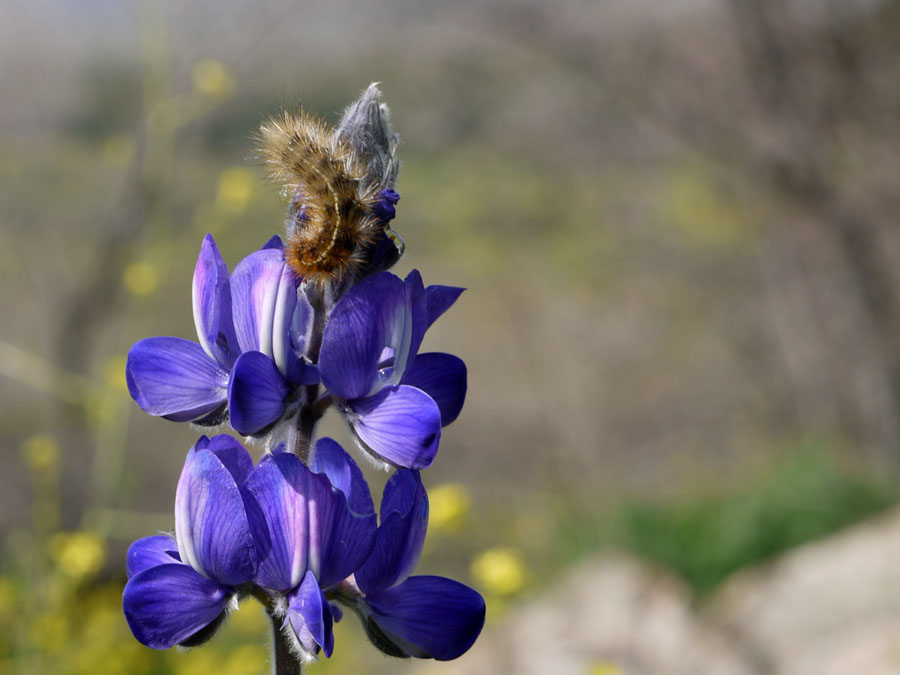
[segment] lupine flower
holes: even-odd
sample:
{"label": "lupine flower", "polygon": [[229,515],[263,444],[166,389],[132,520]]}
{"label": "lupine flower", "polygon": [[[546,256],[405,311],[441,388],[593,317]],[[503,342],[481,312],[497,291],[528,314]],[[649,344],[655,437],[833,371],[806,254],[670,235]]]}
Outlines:
{"label": "lupine flower", "polygon": [[447,660],[457,658],[470,648],[480,633],[485,620],[485,604],[482,596],[472,589],[451,579],[435,576],[410,576],[420,557],[426,533],[428,516],[428,500],[418,472],[399,469],[386,485],[380,509],[381,521],[371,553],[363,565],[335,593],[337,599],[354,609],[360,617],[369,637],[378,648],[389,655]]}
{"label": "lupine flower", "polygon": [[414,270],[403,280],[388,272],[379,272],[358,283],[344,294],[334,308],[325,329],[318,364],[322,381],[335,398],[359,443],[377,459],[398,467],[419,469],[431,465],[437,451],[442,427],[453,421],[462,409],[466,390],[466,367],[458,357],[441,353],[417,354],[426,330],[454,302],[463,289],[445,286],[424,287],[419,272]]}
{"label": "lupine flower", "polygon": [[[160,535],[139,540],[130,547],[126,566],[129,577],[122,600],[128,624],[139,641],[152,648],[163,649],[177,644],[195,645],[209,638],[240,595],[251,592],[254,583],[270,592],[280,602],[285,628],[294,639],[299,651],[311,657],[321,649],[329,657],[333,650],[332,613],[322,589],[337,585],[365,561],[374,543],[376,518],[367,487],[359,469],[337,443],[328,439],[319,440],[321,473],[314,473],[293,454],[278,451],[265,455],[256,468],[243,446],[225,434],[208,439],[203,436],[188,454],[176,493],[175,536]],[[333,487],[327,474],[335,475],[343,490]]]}
{"label": "lupine flower", "polygon": [[193,284],[193,308],[199,343],[175,337],[155,337],[139,341],[130,349],[126,369],[127,384],[132,397],[145,412],[172,420],[216,424],[224,418],[227,403],[232,428],[243,434],[253,434],[277,420],[295,386],[317,382],[316,370],[303,359],[304,341],[311,319],[311,308],[297,292],[298,281],[283,261],[281,241],[275,236],[261,249],[241,261],[230,276],[213,238],[208,234],[203,242],[195,270]]}
{"label": "lupine flower", "polygon": [[175,537],[160,535],[137,540],[129,549],[126,568],[129,579],[123,594],[125,616],[134,635],[143,644],[154,649],[164,649],[179,644],[189,646],[201,643],[211,636],[229,609],[235,607],[239,588],[252,579],[257,569],[258,553],[240,486],[252,469],[252,460],[240,444],[229,436],[219,435],[210,440],[203,436],[188,453],[176,492],[175,521]]}
{"label": "lupine flower", "polygon": [[373,545],[376,528],[376,519],[366,485],[358,468],[336,442],[321,438],[316,447],[329,471],[354,481],[354,489],[364,491],[357,494],[333,488],[327,473],[314,473],[292,453],[278,452],[265,456],[247,480],[245,487],[259,505],[260,520],[257,541],[267,541],[266,551],[260,554],[259,565],[254,581],[260,586],[283,597],[286,604],[283,628],[293,640],[297,650],[307,658],[313,657],[320,649],[329,657],[333,651],[332,611],[323,591],[344,579],[366,559]]}

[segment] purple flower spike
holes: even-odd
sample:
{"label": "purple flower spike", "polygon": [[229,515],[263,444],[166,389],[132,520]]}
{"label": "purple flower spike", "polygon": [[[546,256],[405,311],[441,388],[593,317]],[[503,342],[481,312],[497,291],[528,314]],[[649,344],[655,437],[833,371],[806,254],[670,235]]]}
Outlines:
{"label": "purple flower spike", "polygon": [[177,644],[192,646],[208,639],[215,631],[238,592],[237,587],[253,578],[257,565],[257,544],[253,538],[247,509],[253,505],[252,497],[241,490],[240,485],[251,472],[252,460],[240,444],[229,436],[221,435],[209,439],[203,436],[188,453],[176,493],[176,535],[147,537],[134,543],[129,550],[126,567],[129,577],[123,595],[123,606],[126,618],[134,635],[142,644],[155,649],[165,649]]}
{"label": "purple flower spike", "polygon": [[423,355],[423,363],[417,366],[417,353],[427,326],[453,303],[462,290],[450,287],[424,287],[419,273],[413,270],[404,281],[386,271],[374,274],[347,291],[335,307],[324,332],[319,361],[319,370],[323,383],[336,398],[359,443],[373,456],[396,467],[418,469],[429,467],[437,451],[442,427],[455,419],[465,398],[466,372],[462,361],[449,355]]}

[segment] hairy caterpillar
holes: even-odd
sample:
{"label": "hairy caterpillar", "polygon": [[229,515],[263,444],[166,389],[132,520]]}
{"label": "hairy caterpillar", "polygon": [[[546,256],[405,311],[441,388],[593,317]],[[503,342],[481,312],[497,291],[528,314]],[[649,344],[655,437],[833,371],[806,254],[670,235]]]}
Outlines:
{"label": "hairy caterpillar", "polygon": [[368,169],[348,142],[333,132],[324,122],[301,111],[296,114],[285,111],[261,124],[259,135],[259,155],[266,165],[272,178],[284,185],[284,194],[290,199],[286,221],[285,260],[295,273],[318,285],[340,281],[364,263],[364,251],[384,228],[375,211],[379,198],[377,185],[366,179]]}

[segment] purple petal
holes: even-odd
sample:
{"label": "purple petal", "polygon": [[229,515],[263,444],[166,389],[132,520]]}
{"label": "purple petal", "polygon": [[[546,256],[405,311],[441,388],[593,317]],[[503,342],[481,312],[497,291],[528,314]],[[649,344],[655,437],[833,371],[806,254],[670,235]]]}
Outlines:
{"label": "purple petal", "polygon": [[193,448],[188,453],[176,490],[175,511],[176,539],[181,559],[200,573],[228,586],[236,586],[252,578],[256,569],[257,554],[244,504],[244,499],[232,474],[220,458],[210,450]]}
{"label": "purple petal", "polygon": [[[274,314],[271,326],[272,355],[280,371],[285,375],[292,371],[293,364],[300,359],[295,352],[292,337],[294,315],[298,310],[297,276],[289,266],[283,264],[278,284]],[[299,309],[302,315],[306,308],[302,305]]]}
{"label": "purple petal", "polygon": [[241,352],[252,351],[261,351],[272,358],[272,331],[282,275],[284,268],[283,253],[280,249],[271,248],[254,252],[242,260],[236,267],[230,278],[234,326]]}
{"label": "purple petal", "polygon": [[[405,286],[399,278],[387,272],[372,275],[347,291],[334,308],[325,329],[318,364],[323,383],[332,393],[346,401],[367,396],[390,383],[390,377],[379,377],[379,360],[386,347],[391,348],[398,360],[402,358],[404,369],[409,343],[409,335],[403,335],[407,326],[411,330]],[[398,382],[402,368],[396,378]]]}
{"label": "purple petal", "polygon": [[438,285],[431,285],[426,288],[427,306],[427,326],[430,327],[435,321],[439,317],[452,306],[464,290],[464,288]]}
{"label": "purple petal", "polygon": [[360,567],[370,554],[375,541],[377,526],[377,517],[374,512],[363,515],[352,512],[342,492],[335,491],[336,502],[335,513],[327,540],[323,545],[321,564],[316,574],[322,588],[328,588],[339,583]]}
{"label": "purple petal", "polygon": [[376,216],[382,223],[386,223],[394,218],[396,214],[395,204],[400,200],[400,196],[393,188],[388,188],[380,191],[378,195],[379,198],[374,206],[373,211]]}
{"label": "purple petal", "polygon": [[368,486],[360,469],[356,463],[344,449],[334,440],[328,437],[319,439],[316,443],[311,465],[311,469],[316,473],[325,474],[334,487],[344,493],[352,510],[359,514],[375,513],[374,504]]}
{"label": "purple petal", "polygon": [[363,444],[377,457],[397,467],[416,469],[428,468],[433,461],[438,448],[441,432],[441,415],[437,404],[424,392],[414,387],[402,385],[393,389],[387,389],[374,396],[351,402],[347,416],[353,430]]}
{"label": "purple petal", "polygon": [[275,364],[269,357],[257,351],[242,353],[235,363],[228,388],[229,415],[231,427],[243,435],[250,435],[256,433],[277,420],[284,410],[285,403],[292,389]]}
{"label": "purple petal", "polygon": [[248,452],[240,442],[226,434],[220,434],[208,439],[204,436],[199,439],[195,446],[197,450],[208,450],[214,453],[231,474],[236,484],[240,486],[246,479],[253,468],[253,461]]}
{"label": "purple petal", "polygon": [[440,409],[442,426],[446,426],[456,419],[463,406],[467,389],[467,370],[464,362],[456,356],[442,353],[424,353],[417,356],[400,383],[421,389],[435,401]]}
{"label": "purple petal", "polygon": [[126,379],[130,395],[146,413],[176,421],[186,421],[200,417],[213,411],[225,401],[227,396],[228,373],[220,368],[203,350],[199,344],[175,337],[155,337],[139,341],[129,351],[126,368]]}
{"label": "purple petal", "polygon": [[360,588],[367,595],[395,585],[408,577],[418,564],[426,534],[428,518],[428,498],[417,471],[398,470],[386,485],[381,506],[381,525],[378,529],[375,544],[366,562],[354,575]]}
{"label": "purple petal", "polygon": [[257,526],[266,528],[256,539],[269,539],[271,545],[265,553],[261,553],[255,581],[260,585],[273,590],[284,592],[297,587],[308,570],[317,567],[321,559],[322,539],[330,528],[334,504],[331,485],[326,477],[314,474],[292,453],[280,452],[264,457],[248,479],[246,489],[255,497],[264,517]]}
{"label": "purple petal", "polygon": [[177,563],[156,566],[143,570],[131,578],[126,585],[123,594],[123,605],[125,616],[134,636],[144,645],[156,649],[166,649],[183,642],[213,622],[222,614],[233,590],[201,575],[187,565]]}
{"label": "purple petal", "polygon": [[397,586],[366,597],[368,621],[374,622],[381,632],[380,637],[386,637],[402,654],[419,658],[432,658],[443,661],[457,658],[469,649],[480,634],[485,619],[485,604],[482,596],[469,587],[447,578],[432,576],[414,576]]}
{"label": "purple petal", "polygon": [[192,287],[192,297],[194,321],[201,346],[208,356],[227,370],[235,358],[231,351],[237,347],[232,321],[231,298],[227,267],[211,235],[207,234],[203,241],[195,269]]}
{"label": "purple petal", "polygon": [[327,476],[313,473],[293,454],[283,452],[264,457],[247,482],[246,487],[259,505],[263,516],[258,526],[264,529],[256,539],[269,539],[269,549],[260,555],[260,563],[255,579],[259,585],[282,592],[296,587],[310,569],[325,588],[345,578],[365,560],[374,540],[376,518],[374,514],[359,516],[350,511],[343,493],[333,490]]}
{"label": "purple petal", "polygon": [[273,235],[261,248],[260,250],[272,249],[283,250],[283,241],[279,235]]}
{"label": "purple petal", "polygon": [[303,650],[311,656],[317,654],[320,647],[327,657],[331,656],[334,644],[333,629],[333,620],[330,607],[312,572],[308,570],[299,588],[290,595],[288,608],[285,620],[294,632]]}
{"label": "purple petal", "polygon": [[173,538],[167,535],[156,535],[137,540],[129,547],[126,558],[126,572],[128,579],[146,569],[160,565],[180,562],[176,543]]}
{"label": "purple petal", "polygon": [[401,356],[402,352],[398,349],[397,363],[395,365],[395,371],[399,377],[392,379],[391,384],[398,384],[401,377],[411,364],[419,349],[428,325],[428,309],[426,292],[419,271],[414,269],[408,274],[404,283],[407,296],[408,315],[407,319],[408,325],[403,328],[409,333],[409,344],[405,346],[405,355]]}

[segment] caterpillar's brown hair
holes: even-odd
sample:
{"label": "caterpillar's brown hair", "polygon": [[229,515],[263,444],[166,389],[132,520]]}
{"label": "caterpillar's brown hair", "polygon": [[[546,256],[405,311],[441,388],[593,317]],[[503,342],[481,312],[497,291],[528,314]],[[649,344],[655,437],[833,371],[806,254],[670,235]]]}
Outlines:
{"label": "caterpillar's brown hair", "polygon": [[349,145],[338,138],[324,122],[304,112],[294,113],[286,111],[268,119],[261,125],[259,133],[259,155],[267,167],[272,178],[284,186],[284,193],[289,199],[285,245],[285,260],[298,275],[319,285],[340,280],[362,263],[362,250],[374,240],[380,226],[373,210],[377,202],[377,189],[366,184],[366,168]]}

